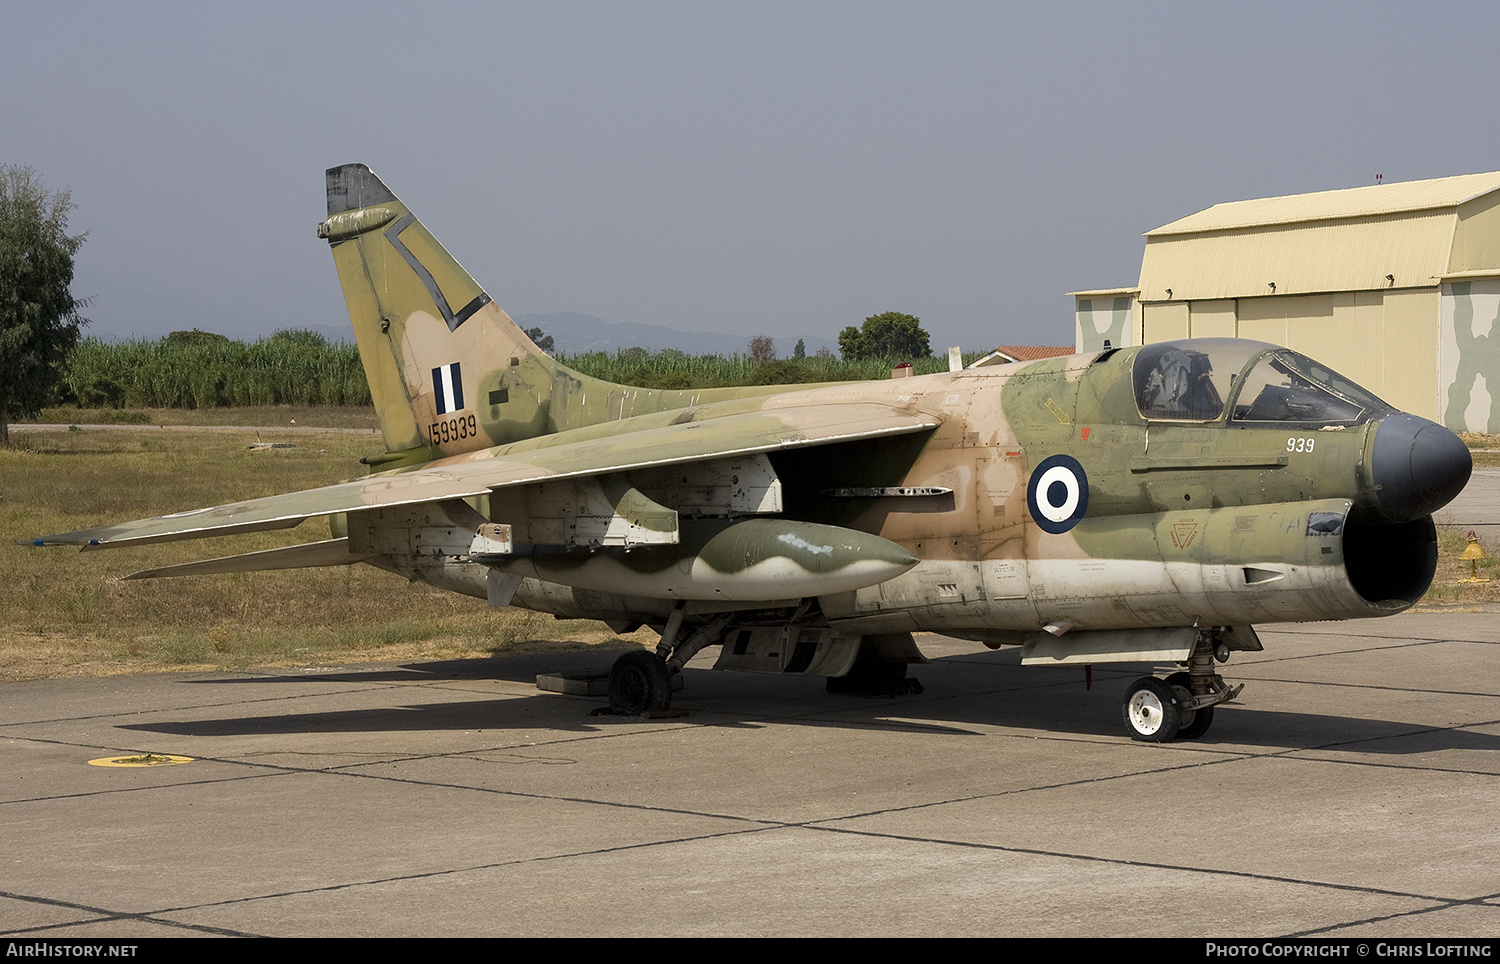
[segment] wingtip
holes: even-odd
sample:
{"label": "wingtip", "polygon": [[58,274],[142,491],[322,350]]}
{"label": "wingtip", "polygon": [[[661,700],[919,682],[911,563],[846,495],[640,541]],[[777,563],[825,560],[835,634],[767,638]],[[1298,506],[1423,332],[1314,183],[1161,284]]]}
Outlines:
{"label": "wingtip", "polygon": [[82,539],[77,537],[82,533],[62,533],[22,541],[18,544],[36,547],[51,547],[68,545],[81,547],[85,549],[101,547],[102,543],[96,538]]}

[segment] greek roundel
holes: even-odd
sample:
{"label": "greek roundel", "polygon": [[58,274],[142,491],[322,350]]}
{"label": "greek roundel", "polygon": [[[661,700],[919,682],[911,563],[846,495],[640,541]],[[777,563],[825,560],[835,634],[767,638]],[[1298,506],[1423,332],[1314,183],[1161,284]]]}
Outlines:
{"label": "greek roundel", "polygon": [[1035,523],[1046,532],[1060,534],[1072,529],[1084,516],[1088,502],[1088,487],[1086,473],[1078,461],[1067,455],[1053,455],[1040,462],[1031,475],[1027,491],[1028,508]]}

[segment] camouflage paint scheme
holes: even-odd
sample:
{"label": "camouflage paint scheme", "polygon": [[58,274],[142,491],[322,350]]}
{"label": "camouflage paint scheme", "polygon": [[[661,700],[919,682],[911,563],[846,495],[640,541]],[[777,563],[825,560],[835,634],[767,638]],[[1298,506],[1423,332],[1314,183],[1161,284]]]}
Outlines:
{"label": "camouflage paint scheme", "polygon": [[[288,527],[314,516],[330,517],[333,540],[140,573],[145,577],[364,562],[501,605],[604,620],[621,631],[645,623],[663,631],[661,654],[674,668],[700,647],[722,643],[721,667],[840,675],[867,665],[921,661],[909,634],[920,629],[1024,647],[1027,662],[1176,660],[1192,667],[1191,687],[1179,680],[1181,726],[1229,697],[1208,655],[1259,647],[1251,623],[1383,615],[1409,608],[1429,586],[1436,558],[1432,512],[1457,494],[1470,474],[1467,449],[1442,427],[1388,409],[1353,386],[1319,387],[1316,364],[1263,344],[1220,339],[1123,349],[888,381],[697,391],[656,391],[611,384],[573,372],[542,353],[365,166],[349,165],[328,171],[329,215],[318,233],[329,240],[387,445],[367,477],[346,484],[39,539],[98,548]],[[1174,379],[1182,398],[1212,377],[1222,398],[1185,414],[1143,416],[1144,396]],[[1283,400],[1279,415],[1254,414],[1250,400],[1233,397],[1253,373],[1274,370],[1267,393]],[[1337,415],[1306,418],[1310,398]]]}
{"label": "camouflage paint scheme", "polygon": [[1491,383],[1500,372],[1500,312],[1500,279],[1484,279],[1476,281],[1457,281],[1444,284],[1440,310],[1440,382],[1442,389],[1440,404],[1444,424],[1452,430],[1485,433],[1500,433],[1500,382]]}
{"label": "camouflage paint scheme", "polygon": [[1075,344],[1082,351],[1100,351],[1107,345],[1118,348],[1134,344],[1135,332],[1131,320],[1132,299],[1127,297],[1081,299],[1077,301],[1075,311]]}

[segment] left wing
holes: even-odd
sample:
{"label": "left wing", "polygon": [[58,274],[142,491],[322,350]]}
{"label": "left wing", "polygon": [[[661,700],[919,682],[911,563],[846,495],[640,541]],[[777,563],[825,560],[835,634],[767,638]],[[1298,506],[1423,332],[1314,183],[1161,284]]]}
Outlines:
{"label": "left wing", "polygon": [[34,545],[78,544],[86,549],[148,544],[293,527],[308,518],[372,509],[473,497],[503,487],[755,453],[929,431],[940,424],[941,419],[879,402],[814,405],[731,415],[604,436],[577,438],[588,430],[560,434],[471,455],[450,457],[415,468],[396,470],[337,485],[34,539]]}

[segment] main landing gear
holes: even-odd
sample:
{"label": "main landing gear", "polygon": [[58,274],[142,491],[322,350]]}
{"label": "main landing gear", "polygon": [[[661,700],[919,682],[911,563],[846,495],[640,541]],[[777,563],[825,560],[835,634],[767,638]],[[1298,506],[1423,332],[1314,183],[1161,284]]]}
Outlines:
{"label": "main landing gear", "polygon": [[667,710],[671,703],[671,678],[666,663],[653,652],[645,650],[633,650],[618,657],[611,669],[609,683],[610,710],[617,715],[642,716]]}
{"label": "main landing gear", "polygon": [[728,617],[721,617],[706,624],[682,641],[678,641],[683,611],[679,606],[669,618],[656,651],[637,650],[625,653],[616,660],[611,669],[609,684],[610,711],[618,715],[638,717],[666,711],[671,705],[674,678],[680,675],[683,665],[705,646],[721,641],[730,621]]}
{"label": "main landing gear", "polygon": [[1189,671],[1173,673],[1164,679],[1144,677],[1132,684],[1125,696],[1123,714],[1127,729],[1134,740],[1146,742],[1167,742],[1175,739],[1195,739],[1203,736],[1212,724],[1215,706],[1236,698],[1244,684],[1230,688],[1214,670],[1214,659],[1222,662],[1228,659],[1228,649],[1221,644],[1216,648],[1211,636],[1206,633],[1199,637],[1189,661]]}

